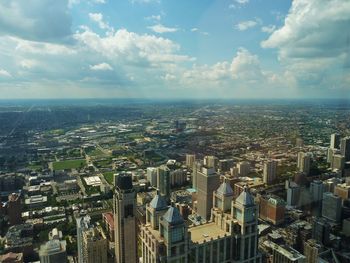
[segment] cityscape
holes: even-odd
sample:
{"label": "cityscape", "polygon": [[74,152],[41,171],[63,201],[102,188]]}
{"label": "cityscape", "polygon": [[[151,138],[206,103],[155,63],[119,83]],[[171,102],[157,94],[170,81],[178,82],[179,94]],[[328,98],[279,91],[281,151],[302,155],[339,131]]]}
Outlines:
{"label": "cityscape", "polygon": [[2,203],[1,210],[1,262],[230,262],[348,262],[350,255],[350,167],[349,106],[329,101],[270,102],[262,101],[180,102],[130,101],[126,104],[108,101],[78,106],[72,101],[55,104],[41,101],[39,106],[31,106],[25,102],[16,106],[3,103],[1,109],[1,167],[0,182]]}
{"label": "cityscape", "polygon": [[0,0],[0,263],[350,263],[350,0],[31,0]]}

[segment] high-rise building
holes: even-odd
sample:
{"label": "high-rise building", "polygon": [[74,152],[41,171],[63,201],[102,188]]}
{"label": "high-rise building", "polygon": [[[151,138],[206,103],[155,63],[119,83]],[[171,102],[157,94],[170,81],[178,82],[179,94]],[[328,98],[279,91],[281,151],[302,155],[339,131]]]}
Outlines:
{"label": "high-rise building", "polygon": [[273,183],[276,179],[277,173],[277,162],[274,160],[270,160],[264,163],[263,176],[263,181],[265,184],[269,184]]}
{"label": "high-rise building", "polygon": [[287,205],[293,207],[295,207],[299,205],[300,201],[300,186],[299,186],[294,182],[287,180],[289,181],[286,181],[287,199]]}
{"label": "high-rise building", "polygon": [[105,236],[101,227],[93,227],[83,231],[82,235],[83,239],[83,247],[84,263],[103,263],[107,262],[107,249],[108,249],[106,236]]}
{"label": "high-rise building", "polygon": [[323,252],[324,248],[322,245],[315,240],[313,239],[308,239],[304,244],[304,254],[306,258],[306,263],[317,263],[319,262],[318,259],[320,253]]}
{"label": "high-rise building", "polygon": [[199,173],[202,169],[203,165],[200,161],[196,161],[193,166],[192,179],[192,187],[197,190],[198,186],[197,183],[198,171]]}
{"label": "high-rise building", "polygon": [[340,142],[341,138],[339,134],[331,134],[330,148],[335,149],[339,149],[340,147]]}
{"label": "high-rise building", "polygon": [[334,194],[341,198],[343,201],[347,199],[350,199],[350,184],[342,183],[344,184],[338,184],[334,189]]}
{"label": "high-rise building", "polygon": [[84,256],[83,237],[83,232],[88,230],[88,229],[92,227],[90,223],[90,217],[86,215],[82,212],[78,218],[76,219],[77,227],[77,245],[78,263],[86,263],[84,260]]}
{"label": "high-rise building", "polygon": [[218,165],[218,163],[219,159],[217,157],[213,156],[205,156],[204,159],[204,166],[209,167],[207,168],[212,168],[217,169]]}
{"label": "high-rise building", "polygon": [[312,199],[311,201],[314,202],[318,202],[322,201],[323,197],[323,193],[326,191],[325,186],[322,181],[318,180],[314,180],[310,185],[310,191]]}
{"label": "high-rise building", "polygon": [[309,174],[310,170],[310,168],[311,158],[309,153],[299,152],[298,155],[297,167],[299,171],[305,173],[307,175]]}
{"label": "high-rise building", "polygon": [[305,256],[303,255],[293,248],[289,246],[285,245],[280,245],[273,242],[271,242],[265,241],[272,250],[273,255],[272,259],[272,263],[304,263],[305,261]]}
{"label": "high-rise building", "polygon": [[237,165],[239,176],[243,177],[247,176],[250,172],[250,163],[248,161],[244,161],[237,164]]}
{"label": "high-rise building", "polygon": [[320,217],[316,217],[313,222],[312,229],[312,238],[316,240],[319,243],[326,246],[329,245],[330,239],[330,235],[331,227],[327,219]]}
{"label": "high-rise building", "polygon": [[22,209],[21,200],[19,194],[13,193],[9,195],[7,205],[7,214],[10,226],[20,224],[22,223],[22,214],[21,216]]}
{"label": "high-rise building", "polygon": [[344,137],[346,138],[342,138],[340,144],[340,148],[341,156],[342,154],[345,158],[345,162],[350,161],[350,137]]}
{"label": "high-rise building", "polygon": [[186,164],[187,168],[188,168],[192,169],[194,164],[196,160],[196,156],[193,154],[186,154]]}
{"label": "high-rise building", "polygon": [[60,263],[67,262],[66,243],[66,241],[62,240],[60,240],[62,235],[62,233],[55,228],[56,229],[53,229],[49,235],[50,240],[40,247],[39,255],[41,263]]}
{"label": "high-rise building", "polygon": [[147,179],[150,183],[151,186],[156,187],[157,187],[157,168],[153,167],[148,167],[147,170]]}
{"label": "high-rise building", "polygon": [[283,223],[285,218],[285,201],[280,198],[276,196],[266,195],[260,195],[258,199],[259,209],[259,218],[263,220],[267,221],[275,225],[277,225]]}
{"label": "high-rise building", "polygon": [[343,171],[343,170],[345,166],[345,157],[343,155],[339,154],[334,154],[332,157],[331,165],[331,169],[334,171],[335,170]]}
{"label": "high-rise building", "polygon": [[230,171],[230,170],[233,166],[234,162],[233,159],[221,159],[223,160],[219,160],[218,164],[218,168],[220,171],[221,172],[226,172]]}
{"label": "high-rise building", "polygon": [[137,244],[136,221],[136,194],[132,184],[132,180],[131,176],[125,173],[120,173],[115,176],[115,186],[116,188],[114,198],[114,207],[115,229],[115,257],[117,263],[134,263],[138,262],[137,253]]}
{"label": "high-rise building", "polygon": [[157,168],[157,187],[160,192],[160,194],[164,196],[169,200],[170,198],[170,169],[165,165],[161,165],[161,166]]}
{"label": "high-rise building", "polygon": [[322,208],[322,217],[323,217],[335,223],[339,223],[341,219],[341,216],[342,202],[341,198],[329,192],[327,192],[323,194]]}
{"label": "high-rise building", "polygon": [[210,216],[211,209],[213,206],[213,193],[218,187],[220,183],[220,176],[216,173],[214,168],[202,167],[201,171],[197,171],[197,214],[201,216],[204,219],[209,220]]}

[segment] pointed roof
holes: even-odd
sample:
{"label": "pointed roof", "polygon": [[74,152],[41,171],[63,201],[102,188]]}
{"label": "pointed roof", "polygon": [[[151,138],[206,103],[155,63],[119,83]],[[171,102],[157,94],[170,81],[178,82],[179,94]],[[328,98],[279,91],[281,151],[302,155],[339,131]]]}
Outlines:
{"label": "pointed roof", "polygon": [[225,182],[223,182],[217,190],[217,194],[223,195],[226,196],[231,196],[233,195],[233,191],[230,185],[231,184],[229,184]]}
{"label": "pointed roof", "polygon": [[163,219],[169,223],[169,224],[173,225],[180,224],[184,222],[184,220],[179,211],[178,208],[171,206],[168,210],[163,217]]}
{"label": "pointed roof", "polygon": [[156,194],[150,203],[150,206],[156,210],[162,210],[168,207],[167,202],[164,197],[160,195],[157,192],[157,196]]}
{"label": "pointed roof", "polygon": [[244,206],[254,206],[255,204],[253,196],[252,196],[248,190],[247,186],[245,186],[244,189],[244,191],[239,195],[235,201],[240,204]]}

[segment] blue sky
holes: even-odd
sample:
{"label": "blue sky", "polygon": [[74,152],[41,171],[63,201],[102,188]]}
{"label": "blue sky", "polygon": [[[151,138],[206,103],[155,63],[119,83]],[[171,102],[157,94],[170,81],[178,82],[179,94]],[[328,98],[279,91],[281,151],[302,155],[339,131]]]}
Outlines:
{"label": "blue sky", "polygon": [[350,98],[350,1],[344,0],[145,0],[26,0],[1,0],[0,5],[0,98],[171,98]]}

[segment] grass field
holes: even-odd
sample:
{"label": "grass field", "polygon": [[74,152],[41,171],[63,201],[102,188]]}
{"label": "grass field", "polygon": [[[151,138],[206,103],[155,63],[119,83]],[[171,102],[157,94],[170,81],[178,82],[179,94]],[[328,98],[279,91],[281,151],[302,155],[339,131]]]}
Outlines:
{"label": "grass field", "polygon": [[114,176],[115,172],[111,171],[113,172],[107,172],[103,173],[103,175],[107,182],[112,185],[114,184]]}
{"label": "grass field", "polygon": [[58,162],[54,162],[53,165],[53,169],[56,170],[74,169],[85,167],[86,163],[85,159],[79,159],[77,160],[67,160]]}

